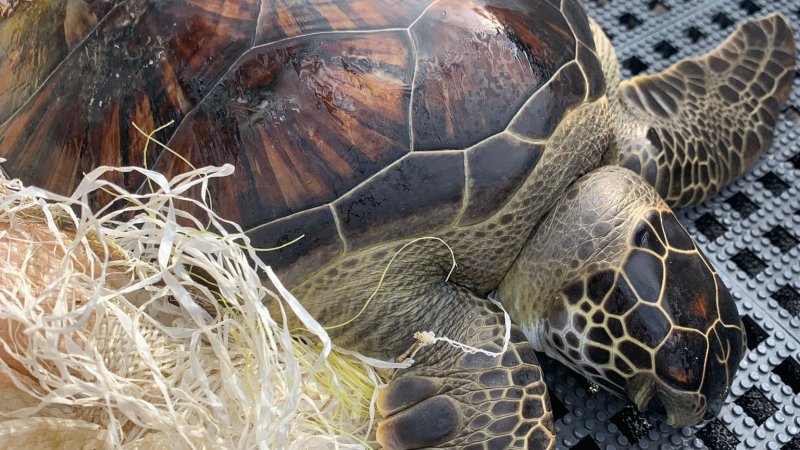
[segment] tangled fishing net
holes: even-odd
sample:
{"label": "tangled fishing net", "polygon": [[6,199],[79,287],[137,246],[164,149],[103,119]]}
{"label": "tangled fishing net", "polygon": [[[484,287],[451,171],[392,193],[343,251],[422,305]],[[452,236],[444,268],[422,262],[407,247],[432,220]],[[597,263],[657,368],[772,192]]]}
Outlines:
{"label": "tangled fishing net", "polygon": [[[162,174],[139,168],[100,168],[88,174],[71,197],[62,197],[0,176],[0,440],[5,447],[48,448],[358,448],[367,446],[374,415],[371,400],[379,382],[374,370],[356,358],[336,353],[325,331],[285,289],[270,268],[259,261],[240,228],[217,217],[205,202],[188,198],[191,189],[204,190],[210,179],[229,176],[234,170],[228,165],[198,169],[168,181]],[[152,193],[134,195],[105,180],[110,172],[138,172],[150,182]],[[291,336],[284,316],[291,310],[311,333],[307,340]],[[92,212],[87,199],[97,191],[116,199],[106,208]],[[202,220],[186,212],[186,204],[206,212]],[[278,304],[283,314],[271,315],[265,304]]]}

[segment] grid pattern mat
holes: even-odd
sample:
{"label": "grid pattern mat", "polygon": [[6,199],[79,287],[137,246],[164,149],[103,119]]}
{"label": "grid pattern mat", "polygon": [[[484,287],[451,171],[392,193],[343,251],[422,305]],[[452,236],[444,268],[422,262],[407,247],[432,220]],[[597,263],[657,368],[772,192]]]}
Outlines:
{"label": "grid pattern mat", "polygon": [[[717,419],[695,427],[675,429],[641,416],[632,405],[603,391],[597,391],[586,380],[554,361],[542,358],[554,411],[559,449],[759,449],[800,449],[800,266],[800,75],[798,71],[794,85],[794,91],[783,114],[773,147],[752,170],[713,199],[698,207],[678,212],[680,219],[715,266],[737,301],[748,336],[749,351],[742,362],[730,395]],[[622,66],[624,77],[660,71],[682,58],[707,52],[729,35],[741,21],[779,11],[791,19],[796,35],[800,36],[800,0],[584,0],[588,11],[612,39]]]}

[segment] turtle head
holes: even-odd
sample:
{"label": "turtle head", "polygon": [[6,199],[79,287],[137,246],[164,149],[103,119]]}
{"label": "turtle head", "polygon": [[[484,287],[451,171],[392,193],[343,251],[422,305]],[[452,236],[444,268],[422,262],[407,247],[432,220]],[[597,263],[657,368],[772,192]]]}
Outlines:
{"label": "turtle head", "polygon": [[548,353],[580,372],[596,383],[634,402],[640,411],[664,417],[671,426],[688,426],[716,416],[727,394],[744,351],[745,335],[733,298],[714,270],[670,212],[654,212],[639,224],[618,268],[597,271],[563,288],[550,308],[543,323],[538,326],[535,338]]}

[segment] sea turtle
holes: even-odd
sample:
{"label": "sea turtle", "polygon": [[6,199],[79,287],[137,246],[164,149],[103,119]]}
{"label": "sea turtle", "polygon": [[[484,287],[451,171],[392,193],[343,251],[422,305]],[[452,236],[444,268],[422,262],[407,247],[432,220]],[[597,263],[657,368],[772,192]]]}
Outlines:
{"label": "sea turtle", "polygon": [[[719,410],[744,351],[745,335],[732,296],[669,208],[701,203],[743,172],[768,146],[794,77],[795,45],[788,21],[776,14],[745,24],[711,54],[681,62],[660,73],[622,81],[611,43],[576,0],[138,0],[132,1],[40,0],[23,4],[0,25],[0,151],[7,173],[51,190],[69,193],[83,173],[101,164],[142,165],[144,137],[133,126],[149,131],[173,119],[178,124],[155,135],[182,156],[151,147],[148,166],[171,175],[207,164],[233,163],[237,173],[208,186],[219,213],[242,224],[258,247],[288,246],[261,254],[340,346],[385,359],[414,358],[413,366],[398,371],[377,399],[382,418],[375,439],[384,447],[546,448],[555,446],[552,415],[534,350],[543,351],[643,410],[665,416],[669,424],[682,427],[713,417]],[[443,341],[414,338],[419,330],[502,355],[466,351]],[[135,189],[142,180],[130,173],[117,181]],[[508,328],[494,295],[514,320]]]}

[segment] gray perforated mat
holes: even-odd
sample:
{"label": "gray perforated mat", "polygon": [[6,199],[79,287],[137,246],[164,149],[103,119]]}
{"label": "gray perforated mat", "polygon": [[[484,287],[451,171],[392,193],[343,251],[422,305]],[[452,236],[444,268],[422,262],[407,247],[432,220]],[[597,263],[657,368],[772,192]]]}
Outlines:
{"label": "gray perforated mat", "polygon": [[[717,419],[694,428],[674,429],[640,416],[633,406],[602,391],[595,393],[584,379],[553,361],[543,361],[555,414],[559,449],[618,449],[631,448],[654,449],[800,449],[800,257],[800,76],[798,72],[791,99],[784,112],[773,147],[752,170],[715,198],[701,206],[678,212],[681,220],[716,267],[736,298],[747,330],[749,351],[742,363],[731,394]],[[800,35],[800,0],[584,0],[589,13],[611,37],[624,70],[623,77],[660,71],[683,57],[706,52],[723,40],[740,21],[778,11],[791,18],[796,34]]]}

